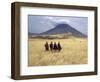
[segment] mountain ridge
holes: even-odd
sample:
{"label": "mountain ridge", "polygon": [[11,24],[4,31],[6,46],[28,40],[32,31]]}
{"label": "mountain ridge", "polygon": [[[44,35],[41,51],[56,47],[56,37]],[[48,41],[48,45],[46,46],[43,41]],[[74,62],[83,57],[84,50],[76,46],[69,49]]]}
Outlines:
{"label": "mountain ridge", "polygon": [[86,37],[86,35],[80,32],[68,24],[59,24],[55,26],[56,27],[45,32],[38,34],[41,35],[50,35],[57,34],[70,33],[74,36],[79,37]]}

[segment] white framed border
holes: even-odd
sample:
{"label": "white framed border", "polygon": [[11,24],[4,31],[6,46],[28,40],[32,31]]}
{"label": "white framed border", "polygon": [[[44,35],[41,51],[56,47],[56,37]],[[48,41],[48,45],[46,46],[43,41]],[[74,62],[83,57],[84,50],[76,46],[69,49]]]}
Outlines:
{"label": "white framed border", "polygon": [[[33,7],[35,8],[31,7],[21,7],[20,10],[20,34],[21,32],[20,39],[20,75],[36,75],[47,74],[68,73],[83,72],[94,72],[94,11],[90,10],[84,10],[68,9],[58,9],[52,8],[54,9],[48,8],[41,8]],[[36,15],[48,15],[63,16],[71,16],[84,17],[88,17],[88,64],[78,65],[71,65],[55,66],[41,66],[37,67],[39,66],[28,67],[28,48],[27,50],[28,43],[27,45],[28,37],[28,16],[29,14]]]}

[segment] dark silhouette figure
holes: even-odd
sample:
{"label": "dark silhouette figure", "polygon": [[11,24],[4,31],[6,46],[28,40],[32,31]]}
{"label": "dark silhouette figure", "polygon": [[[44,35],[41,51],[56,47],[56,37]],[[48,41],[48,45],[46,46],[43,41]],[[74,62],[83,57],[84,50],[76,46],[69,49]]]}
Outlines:
{"label": "dark silhouette figure", "polygon": [[61,51],[62,48],[60,42],[58,42],[58,51]]}
{"label": "dark silhouette figure", "polygon": [[56,42],[54,42],[53,50],[54,48],[55,52],[58,48]]}
{"label": "dark silhouette figure", "polygon": [[48,51],[49,51],[49,46],[47,41],[45,44],[45,50]]}
{"label": "dark silhouette figure", "polygon": [[53,48],[53,43],[51,41],[50,45],[50,49],[52,52]]}

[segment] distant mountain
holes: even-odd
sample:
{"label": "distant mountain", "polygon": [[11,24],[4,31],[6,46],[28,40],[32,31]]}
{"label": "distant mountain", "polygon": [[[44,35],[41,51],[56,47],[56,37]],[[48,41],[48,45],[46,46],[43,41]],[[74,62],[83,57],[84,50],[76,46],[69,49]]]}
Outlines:
{"label": "distant mountain", "polygon": [[64,34],[67,33],[65,34],[69,33],[73,35],[73,36],[80,37],[85,37],[87,36],[78,31],[74,28],[68,24],[59,24],[57,25],[56,26],[56,27],[45,32],[38,34],[41,35],[49,35],[60,34]]}

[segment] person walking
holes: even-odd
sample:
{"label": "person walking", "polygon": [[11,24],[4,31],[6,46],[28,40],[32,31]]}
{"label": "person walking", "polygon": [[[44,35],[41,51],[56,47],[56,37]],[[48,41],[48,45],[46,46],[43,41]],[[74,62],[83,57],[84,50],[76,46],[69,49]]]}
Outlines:
{"label": "person walking", "polygon": [[53,48],[53,42],[51,42],[50,45],[50,49],[52,52]]}
{"label": "person walking", "polygon": [[44,46],[45,46],[45,50],[48,51],[49,51],[49,46],[47,41]]}
{"label": "person walking", "polygon": [[58,51],[61,51],[62,48],[60,42],[58,42]]}
{"label": "person walking", "polygon": [[55,41],[54,43],[54,47],[53,48],[56,52],[57,48],[57,45]]}

